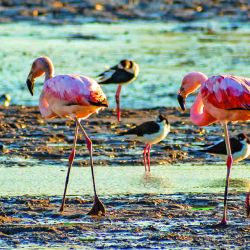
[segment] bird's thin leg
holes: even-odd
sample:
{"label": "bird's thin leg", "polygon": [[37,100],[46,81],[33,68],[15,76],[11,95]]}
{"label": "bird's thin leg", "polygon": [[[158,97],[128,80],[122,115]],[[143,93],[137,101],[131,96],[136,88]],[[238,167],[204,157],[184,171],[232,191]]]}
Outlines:
{"label": "bird's thin leg", "polygon": [[93,158],[93,151],[92,142],[88,136],[85,130],[78,119],[77,118],[77,122],[85,137],[88,150],[89,150],[90,160],[91,169],[93,186],[94,194],[94,203],[92,208],[88,214],[91,215],[102,215],[104,216],[106,211],[104,206],[102,202],[99,199],[96,192],[95,179],[94,175]]}
{"label": "bird's thin leg", "polygon": [[148,173],[149,171],[150,173],[150,156],[151,144],[148,144],[147,157]]}
{"label": "bird's thin leg", "polygon": [[228,191],[230,175],[230,171],[232,166],[233,160],[231,152],[231,148],[229,136],[227,125],[227,123],[224,124],[224,125],[225,143],[226,141],[227,157],[228,155],[226,164],[227,166],[227,170],[226,183],[224,197],[224,207],[223,216],[222,220],[220,224],[222,225],[226,225],[227,223],[227,203]]}
{"label": "bird's thin leg", "polygon": [[150,144],[146,144],[146,145],[143,152],[143,158],[145,170],[146,173],[147,171],[147,159],[146,161],[148,146]]}
{"label": "bird's thin leg", "polygon": [[117,110],[117,117],[119,123],[121,119],[120,104],[120,95],[122,87],[122,85],[118,85],[118,87],[116,93],[116,101],[117,107],[116,112]]}
{"label": "bird's thin leg", "polygon": [[63,197],[60,209],[60,210],[58,211],[63,212],[64,208],[65,200],[67,189],[71,167],[72,167],[75,156],[76,142],[77,144],[78,129],[79,127],[76,121],[75,133],[74,138],[74,142],[72,150],[69,157],[69,163],[65,185]]}

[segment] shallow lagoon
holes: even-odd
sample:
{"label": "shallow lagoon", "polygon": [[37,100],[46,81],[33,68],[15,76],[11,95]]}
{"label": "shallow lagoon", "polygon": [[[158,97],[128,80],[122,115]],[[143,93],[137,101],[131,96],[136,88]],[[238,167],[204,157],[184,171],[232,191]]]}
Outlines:
{"label": "shallow lagoon", "polygon": [[[3,225],[0,229],[0,245],[8,249],[14,247],[37,249],[70,247],[76,249],[83,246],[104,248],[109,247],[149,247],[153,248],[202,246],[218,248],[224,247],[243,246],[249,242],[249,222],[245,214],[244,199],[250,177],[249,165],[233,165],[229,194],[230,214],[231,224],[227,229],[215,230],[206,225],[218,223],[222,210],[222,198],[225,182],[226,168],[224,163],[216,165],[194,165],[190,164],[152,166],[151,175],[145,175],[143,166],[105,167],[95,167],[98,192],[108,207],[109,218],[95,219],[85,216],[92,203],[92,188],[90,168],[73,167],[68,192],[69,196],[83,196],[83,204],[73,198],[67,209],[67,213],[62,215],[58,214],[67,168],[66,160],[57,164],[42,163],[33,159],[29,160],[11,157],[4,160],[14,162],[11,167],[5,167],[4,161],[0,168],[1,208],[7,215],[22,220],[16,224]],[[32,59],[40,55],[49,55],[54,62],[57,74],[64,73],[80,73],[95,77],[106,66],[112,65],[121,59],[127,57],[138,61],[141,67],[141,73],[137,81],[123,89],[122,106],[128,108],[149,108],[159,106],[177,106],[176,93],[183,74],[194,69],[208,74],[231,73],[248,76],[250,52],[250,24],[238,24],[238,29],[232,29],[230,22],[211,21],[202,23],[179,24],[175,23],[141,23],[94,24],[55,26],[45,26],[26,23],[0,25],[0,93],[7,92],[12,95],[13,104],[37,105],[43,79],[38,80],[34,98],[29,95],[25,82]],[[113,108],[115,86],[106,86],[105,90]],[[78,33],[89,36],[83,39]],[[48,195],[51,204],[47,204]],[[51,223],[56,225],[51,229]]]}
{"label": "shallow lagoon", "polygon": [[[181,79],[185,73],[194,70],[201,71],[207,74],[231,73],[245,76],[249,76],[250,40],[250,25],[246,23],[231,23],[222,20],[214,21],[195,22],[187,24],[176,23],[138,22],[128,22],[109,24],[99,24],[95,23],[76,25],[51,26],[26,23],[0,24],[0,93],[5,92],[11,93],[14,104],[37,105],[39,95],[42,85],[42,78],[38,80],[39,86],[35,91],[35,96],[31,97],[27,91],[25,81],[33,59],[41,55],[49,55],[55,64],[56,74],[69,73],[80,73],[94,77],[106,67],[114,65],[123,58],[131,58],[140,64],[141,70],[138,80],[131,85],[124,88],[122,92],[122,106],[128,108],[147,108],[159,106],[177,106],[176,95]],[[115,86],[105,86],[105,91],[108,95],[111,107],[114,107],[114,96]]]}
{"label": "shallow lagoon", "polygon": [[[144,166],[104,167],[95,167],[96,182],[99,194],[103,196],[113,196],[130,194],[134,195],[147,193],[154,194],[195,193],[222,193],[224,190],[226,170],[225,164],[217,165],[203,165],[181,164],[183,165],[165,166],[153,166],[150,174],[144,174]],[[1,196],[17,196],[21,195],[42,196],[53,196],[62,195],[67,170],[66,166],[51,166],[41,165],[33,167],[36,163],[34,161],[26,163],[26,167],[12,167],[10,168],[0,167],[0,182]],[[90,168],[82,167],[73,167],[70,178],[68,193],[70,195],[92,195],[92,181]],[[249,186],[248,182],[250,179],[250,166],[249,165],[235,165],[232,170],[230,192],[245,192]]]}

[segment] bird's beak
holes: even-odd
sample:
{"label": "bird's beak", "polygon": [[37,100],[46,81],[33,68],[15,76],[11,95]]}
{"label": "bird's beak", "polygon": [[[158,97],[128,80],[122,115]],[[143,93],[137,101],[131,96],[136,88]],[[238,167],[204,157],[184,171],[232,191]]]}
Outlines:
{"label": "bird's beak", "polygon": [[90,104],[94,106],[104,107],[108,107],[108,102],[106,99],[101,101],[96,102],[92,101],[89,101],[89,105]]}
{"label": "bird's beak", "polygon": [[26,81],[27,86],[32,96],[33,96],[34,92],[34,85],[35,81],[33,76],[33,72],[31,70]]}
{"label": "bird's beak", "polygon": [[108,107],[108,105],[109,107],[108,102],[106,98],[103,102],[102,100],[102,106],[104,107]]}
{"label": "bird's beak", "polygon": [[183,111],[187,110],[186,109],[185,100],[185,98],[179,93],[177,98],[180,106]]}

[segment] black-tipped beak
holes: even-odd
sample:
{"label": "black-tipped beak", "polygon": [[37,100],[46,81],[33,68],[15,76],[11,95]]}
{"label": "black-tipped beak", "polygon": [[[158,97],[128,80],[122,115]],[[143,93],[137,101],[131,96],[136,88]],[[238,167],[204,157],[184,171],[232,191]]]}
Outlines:
{"label": "black-tipped beak", "polygon": [[108,103],[106,102],[107,103],[103,103],[102,106],[104,107],[108,107]]}
{"label": "black-tipped beak", "polygon": [[33,96],[34,92],[34,81],[30,80],[30,79],[29,77],[26,81],[27,86],[32,96]]}
{"label": "black-tipped beak", "polygon": [[178,94],[178,99],[177,97],[180,106],[183,111],[187,110],[186,109],[185,104],[185,100],[182,95]]}
{"label": "black-tipped beak", "polygon": [[106,100],[99,102],[95,102],[89,101],[90,104],[94,106],[104,107],[108,107],[108,103],[107,100]]}

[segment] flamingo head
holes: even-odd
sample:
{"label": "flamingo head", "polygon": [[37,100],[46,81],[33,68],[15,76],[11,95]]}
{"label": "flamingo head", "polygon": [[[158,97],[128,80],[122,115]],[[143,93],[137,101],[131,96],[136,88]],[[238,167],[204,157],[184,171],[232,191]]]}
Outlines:
{"label": "flamingo head", "polygon": [[32,64],[31,69],[29,73],[28,77],[26,81],[27,86],[31,94],[32,96],[34,92],[34,90],[35,78],[39,77],[45,74],[52,75],[53,73],[53,65],[51,61],[48,57],[40,57],[36,59],[35,59],[33,63]]}
{"label": "flamingo head", "polygon": [[188,95],[194,92],[199,88],[202,83],[208,79],[206,75],[200,72],[191,72],[184,76],[181,86],[178,93],[178,101],[182,110],[185,111],[186,109],[185,101]]}

